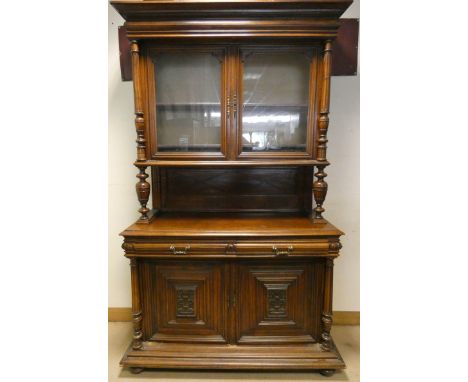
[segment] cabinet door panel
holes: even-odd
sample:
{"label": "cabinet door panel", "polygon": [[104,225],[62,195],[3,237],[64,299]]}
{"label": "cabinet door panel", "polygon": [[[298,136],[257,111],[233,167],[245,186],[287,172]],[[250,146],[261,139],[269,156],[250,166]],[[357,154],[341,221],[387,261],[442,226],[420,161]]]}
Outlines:
{"label": "cabinet door panel", "polygon": [[321,259],[308,263],[273,263],[265,266],[260,263],[246,262],[238,265],[238,342],[243,343],[285,343],[316,342],[320,328],[320,314],[322,303],[320,296],[323,289],[323,261]]}
{"label": "cabinet door panel", "polygon": [[317,68],[314,49],[288,48],[280,48],[272,49],[257,47],[259,48],[244,48],[241,52],[241,72],[239,76],[241,103],[239,125],[240,132],[239,151],[243,157],[255,156],[306,157],[312,154],[312,138],[314,119]]}
{"label": "cabinet door panel", "polygon": [[205,342],[224,343],[226,330],[225,303],[225,274],[224,265],[214,262],[195,264],[188,264],[181,262],[148,262],[143,267],[143,279],[150,285],[143,285],[144,295],[143,304],[145,308],[143,316],[146,321],[147,339],[161,341],[192,342]]}
{"label": "cabinet door panel", "polygon": [[153,157],[161,158],[166,157],[223,157],[226,151],[225,134],[225,72],[226,50],[222,48],[205,48],[187,47],[183,49],[168,48],[151,49],[148,72],[150,89],[150,114]]}

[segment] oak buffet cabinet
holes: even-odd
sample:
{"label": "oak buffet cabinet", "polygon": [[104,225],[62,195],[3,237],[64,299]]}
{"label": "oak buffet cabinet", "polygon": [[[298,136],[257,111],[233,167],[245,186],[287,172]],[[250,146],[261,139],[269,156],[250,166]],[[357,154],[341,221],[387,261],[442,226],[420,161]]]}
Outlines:
{"label": "oak buffet cabinet", "polygon": [[140,205],[138,221],[123,231],[125,256],[130,259],[132,296],[133,340],[120,364],[137,373],[147,368],[318,370],[328,376],[345,365],[330,335],[332,316],[333,261],[339,254],[341,232],[323,217],[327,185],[325,178],[330,87],[331,47],[339,26],[339,18],[352,0],[180,0],[117,0],[110,2],[123,17],[131,47],[134,90],[137,153],[135,165],[138,169],[136,191]]}

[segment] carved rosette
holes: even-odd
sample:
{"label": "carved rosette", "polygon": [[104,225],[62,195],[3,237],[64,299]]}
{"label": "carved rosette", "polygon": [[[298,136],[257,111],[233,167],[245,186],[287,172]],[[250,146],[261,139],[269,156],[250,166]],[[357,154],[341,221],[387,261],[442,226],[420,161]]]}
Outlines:
{"label": "carved rosette", "polygon": [[341,248],[342,248],[342,244],[338,241],[334,242],[330,242],[329,245],[329,251],[334,253],[338,253]]}
{"label": "carved rosette", "polygon": [[137,261],[134,257],[130,260],[131,274],[132,296],[132,313],[133,331],[133,335],[132,348],[136,350],[141,349],[143,345],[142,340],[143,335],[142,330],[142,314],[140,298],[139,282],[138,277]]}
{"label": "carved rosette", "polygon": [[148,216],[149,208],[147,208],[147,204],[149,199],[150,191],[150,184],[146,180],[148,176],[145,171],[148,166],[137,166],[140,171],[136,176],[139,180],[136,185],[136,191],[141,207],[138,211],[139,211],[141,215],[138,222],[148,222],[149,220]]}

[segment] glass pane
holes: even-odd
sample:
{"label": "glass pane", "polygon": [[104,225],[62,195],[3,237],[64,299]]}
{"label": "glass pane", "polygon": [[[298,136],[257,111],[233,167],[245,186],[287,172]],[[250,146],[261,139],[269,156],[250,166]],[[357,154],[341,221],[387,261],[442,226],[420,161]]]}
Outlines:
{"label": "glass pane", "polygon": [[243,81],[242,139],[243,143],[243,151],[305,151],[306,147],[309,88],[309,73],[310,61],[306,54],[290,52],[277,52],[271,53],[255,52],[245,54],[244,60]]}
{"label": "glass pane", "polygon": [[186,151],[219,152],[221,139],[221,63],[212,53],[183,53],[160,53],[153,57],[154,62],[156,85],[156,118],[158,151],[163,152]]}

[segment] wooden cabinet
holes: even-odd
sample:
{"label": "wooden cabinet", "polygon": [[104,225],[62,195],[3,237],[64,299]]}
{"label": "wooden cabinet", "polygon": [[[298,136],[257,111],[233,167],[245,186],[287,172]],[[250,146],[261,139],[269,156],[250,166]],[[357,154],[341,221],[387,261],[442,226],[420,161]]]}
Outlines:
{"label": "wooden cabinet", "polygon": [[276,1],[172,1],[117,0],[110,2],[126,20],[126,29],[131,43],[135,104],[137,195],[140,204],[138,221],[122,232],[125,255],[130,259],[132,287],[133,341],[120,363],[136,372],[149,368],[220,369],[316,369],[327,375],[346,366],[331,339],[333,262],[339,253],[341,232],[323,217],[327,186],[325,169],[329,164],[326,157],[330,86],[331,44],[337,33],[340,16],[350,4],[350,0]]}

